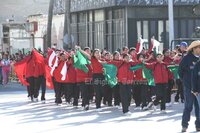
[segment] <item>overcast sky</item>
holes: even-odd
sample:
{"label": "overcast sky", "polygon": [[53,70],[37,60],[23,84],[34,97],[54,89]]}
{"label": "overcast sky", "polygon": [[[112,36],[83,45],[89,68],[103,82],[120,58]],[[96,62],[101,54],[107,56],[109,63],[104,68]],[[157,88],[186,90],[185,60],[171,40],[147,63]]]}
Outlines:
{"label": "overcast sky", "polygon": [[6,22],[6,19],[11,18],[12,18],[12,15],[14,15],[14,18],[16,22],[22,22],[27,19],[25,18],[30,15],[42,13],[40,14],[47,14],[48,8],[48,6],[49,0],[0,0],[0,23]]}

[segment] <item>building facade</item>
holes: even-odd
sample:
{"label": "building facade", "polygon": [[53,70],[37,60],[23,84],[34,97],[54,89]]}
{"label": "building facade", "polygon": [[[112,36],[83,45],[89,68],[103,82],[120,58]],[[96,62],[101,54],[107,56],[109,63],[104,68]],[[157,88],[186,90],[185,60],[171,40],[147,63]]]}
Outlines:
{"label": "building facade", "polygon": [[[82,46],[88,46],[92,48],[98,48],[103,49],[105,48],[111,51],[114,51],[125,46],[134,47],[137,43],[139,36],[150,41],[151,37],[153,36],[163,44],[165,48],[170,48],[169,35],[168,6],[167,7],[168,0],[71,0],[71,20],[72,34],[75,39],[74,43],[78,43]],[[175,38],[190,38],[196,26],[200,26],[200,21],[199,16],[195,16],[193,12],[194,6],[200,3],[200,0],[174,0],[174,30]]]}

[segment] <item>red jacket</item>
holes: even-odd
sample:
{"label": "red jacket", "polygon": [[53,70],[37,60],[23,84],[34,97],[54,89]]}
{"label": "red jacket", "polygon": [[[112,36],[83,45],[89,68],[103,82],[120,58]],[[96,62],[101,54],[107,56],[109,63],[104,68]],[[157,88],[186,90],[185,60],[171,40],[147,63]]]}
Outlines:
{"label": "red jacket", "polygon": [[67,71],[66,82],[69,83],[76,83],[77,73],[74,67],[73,66],[73,60],[72,59],[68,62],[67,63]]}
{"label": "red jacket", "polygon": [[146,67],[152,69],[154,78],[155,84],[164,83],[168,83],[168,79],[169,77],[168,73],[169,71],[167,67],[167,64],[165,63],[153,62],[155,63],[146,64]]}
{"label": "red jacket", "polygon": [[44,62],[42,63],[35,63],[34,77],[38,77],[44,75],[45,71],[45,66]]}
{"label": "red jacket", "polygon": [[30,58],[27,62],[26,71],[26,78],[33,77],[34,76],[35,68],[35,62],[33,58],[31,56]]}
{"label": "red jacket", "polygon": [[[170,65],[173,61],[173,59],[169,57],[164,57],[164,60],[163,61],[168,65]],[[174,74],[170,71],[168,71],[169,77],[169,79],[173,80],[174,78]]]}
{"label": "red jacket", "polygon": [[91,65],[87,65],[88,71],[89,69],[88,73],[86,73],[82,70],[78,69],[76,69],[77,77],[76,76],[77,83],[86,82],[91,82],[92,78],[92,69]]}
{"label": "red jacket", "polygon": [[117,73],[118,81],[119,83],[128,84],[132,84],[134,80],[134,72],[129,70],[131,66],[131,63],[129,63],[123,62],[118,68],[118,75]]}
{"label": "red jacket", "polygon": [[66,62],[64,61],[59,61],[58,66],[54,71],[53,74],[53,76],[57,82],[64,83],[68,82],[67,81],[67,74],[66,72],[66,76],[65,80],[62,80],[62,74],[61,73],[62,69]]}
{"label": "red jacket", "polygon": [[92,57],[91,60],[92,67],[94,75],[95,74],[103,74],[103,66],[102,65],[96,58]]}

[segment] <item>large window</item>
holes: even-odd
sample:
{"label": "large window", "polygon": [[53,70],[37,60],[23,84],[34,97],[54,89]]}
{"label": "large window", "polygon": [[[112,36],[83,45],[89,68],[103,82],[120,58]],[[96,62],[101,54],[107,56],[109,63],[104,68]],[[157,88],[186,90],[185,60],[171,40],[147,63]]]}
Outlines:
{"label": "large window", "polygon": [[78,19],[78,34],[79,44],[83,47],[87,46],[87,35],[86,37],[87,33],[86,23],[87,21],[86,16],[86,12],[82,12],[84,13],[80,13]]}

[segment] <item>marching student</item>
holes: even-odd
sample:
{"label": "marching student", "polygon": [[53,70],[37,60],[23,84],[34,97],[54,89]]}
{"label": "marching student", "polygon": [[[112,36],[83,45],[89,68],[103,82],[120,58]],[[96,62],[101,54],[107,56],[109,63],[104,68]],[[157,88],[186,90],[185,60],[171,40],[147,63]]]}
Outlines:
{"label": "marching student", "polygon": [[53,77],[55,78],[56,84],[53,85],[55,85],[54,87],[56,94],[55,104],[56,103],[58,105],[62,103],[62,98],[61,100],[62,95],[62,91],[63,93],[66,86],[66,82],[67,78],[66,79],[67,69],[67,63],[66,56],[62,51],[60,54],[58,65],[55,69],[53,73]]}
{"label": "marching student", "polygon": [[26,78],[28,83],[29,83],[29,87],[27,88],[28,92],[28,97],[30,97],[31,101],[34,101],[34,95],[35,83],[34,79],[35,65],[36,64],[33,58],[33,53],[32,51],[30,57],[27,57],[28,61],[27,59],[27,63],[25,75]]}
{"label": "marching student", "polygon": [[[166,106],[170,107],[171,105],[172,107],[171,98],[171,91],[174,85],[174,77],[173,73],[169,71],[168,74],[169,72],[168,76],[169,74],[168,85],[167,93],[166,102]],[[168,49],[164,49],[163,52],[164,57],[163,62],[165,62],[167,65],[174,64],[173,61],[173,60],[170,56],[170,51]]]}
{"label": "marching student", "polygon": [[[141,107],[142,110],[146,110],[147,109],[148,95],[147,97],[148,91],[148,84],[147,86],[148,82],[147,79],[143,78],[142,69],[141,67],[140,69],[136,70],[135,73],[135,78],[133,90],[133,94],[136,105],[136,109],[137,107]],[[137,56],[137,60],[138,60],[136,64],[141,64],[144,59],[145,59],[145,55],[141,54],[138,54]]]}
{"label": "marching student", "polygon": [[[91,64],[87,64],[86,66],[88,70],[88,72],[84,72],[83,70],[76,68],[76,70],[77,78],[76,76],[77,86],[78,88],[75,89],[80,89],[82,98],[82,106],[83,106],[85,111],[89,110],[89,105],[90,95],[90,91],[91,87],[90,89],[92,78],[92,69]],[[80,49],[81,48],[77,46],[76,49],[80,51],[83,55],[89,55],[91,54],[90,49],[89,47],[85,47],[84,50]],[[86,58],[88,58],[87,56]]]}
{"label": "marching student", "polygon": [[[160,107],[161,113],[166,113],[166,105],[165,107],[167,94],[168,80],[168,71],[169,71],[167,67],[167,64],[163,62],[164,57],[161,53],[157,54],[156,59],[157,61],[153,63],[145,63],[147,68],[152,69],[154,78],[156,93],[156,98],[154,102],[153,100],[153,103],[156,107],[159,103],[159,101],[161,101],[161,105]],[[147,106],[150,107],[150,104]]]}
{"label": "marching student", "polygon": [[[112,106],[112,89],[107,83],[104,88],[104,95],[103,102],[106,106],[107,103],[108,106]],[[104,56],[104,61],[109,62],[111,61],[111,54],[108,52],[106,52]]]}
{"label": "marching student", "polygon": [[130,115],[131,113],[130,114],[129,109],[131,98],[131,89],[133,82],[134,76],[134,72],[128,69],[131,67],[130,58],[131,57],[127,54],[124,54],[123,56],[123,60],[120,66],[119,68],[118,66],[118,80],[120,92],[120,97],[122,104],[122,110],[125,115]]}
{"label": "marching student", "polygon": [[99,49],[95,49],[92,54],[92,56],[89,54],[85,52],[81,51],[84,55],[88,57],[89,60],[91,60],[91,64],[93,71],[93,85],[95,90],[95,94],[96,106],[97,111],[101,111],[101,103],[103,96],[103,91],[105,80],[103,73],[103,65],[100,63],[106,63],[102,61],[101,58],[100,50]]}
{"label": "marching student", "polygon": [[[120,97],[119,84],[118,84],[113,87],[114,101],[114,106],[118,108],[120,108],[120,104],[121,100]],[[118,67],[122,67],[119,65],[123,64],[121,62],[121,57],[119,52],[117,51],[116,50],[113,54],[113,60],[112,60],[109,62],[106,63],[111,64],[112,64],[116,66],[117,66],[118,70],[120,68]],[[117,77],[119,80],[119,76],[117,73]]]}
{"label": "marching student", "polygon": [[78,105],[79,94],[80,92],[79,88],[77,88],[76,83],[77,74],[75,68],[73,66],[73,62],[74,64],[72,56],[74,54],[72,50],[70,54],[69,53],[66,55],[67,61],[67,72],[65,85],[64,90],[65,99],[67,104],[70,105],[71,103],[72,97],[73,99],[73,105],[76,109]]}

